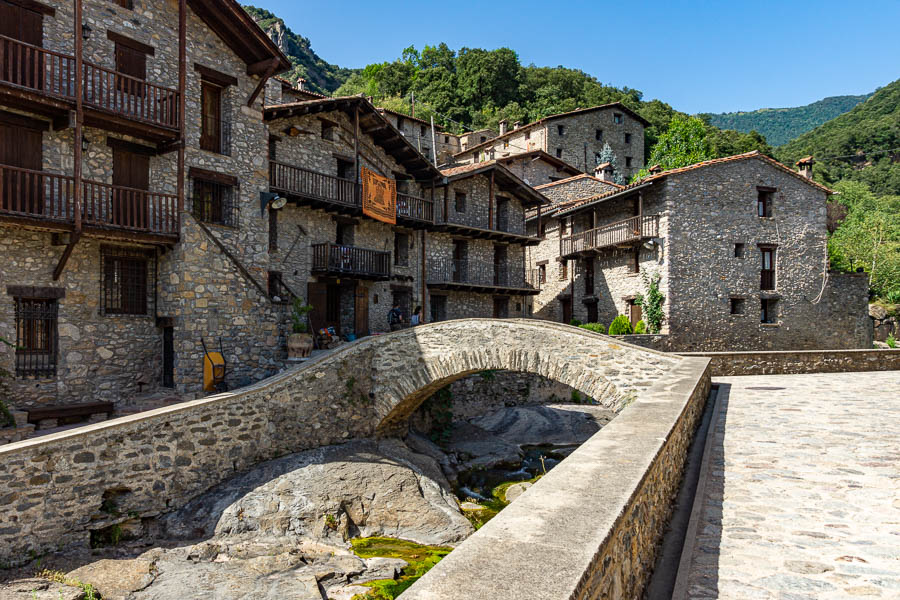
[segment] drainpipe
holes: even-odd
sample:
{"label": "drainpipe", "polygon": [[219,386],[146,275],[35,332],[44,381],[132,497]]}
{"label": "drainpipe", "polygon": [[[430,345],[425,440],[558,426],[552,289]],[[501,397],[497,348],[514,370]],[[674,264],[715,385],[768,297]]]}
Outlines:
{"label": "drainpipe", "polygon": [[426,233],[424,229],[421,232],[421,298],[422,314],[420,317],[420,324],[425,322],[426,307],[427,305],[426,298],[426,294],[427,290],[426,285]]}
{"label": "drainpipe", "polygon": [[186,85],[186,0],[179,0],[179,61],[178,88],[179,92],[178,115],[179,139],[177,162],[177,189],[179,220],[179,234],[180,232],[180,221],[185,205],[184,199],[185,193],[184,184],[185,162],[185,107]]}

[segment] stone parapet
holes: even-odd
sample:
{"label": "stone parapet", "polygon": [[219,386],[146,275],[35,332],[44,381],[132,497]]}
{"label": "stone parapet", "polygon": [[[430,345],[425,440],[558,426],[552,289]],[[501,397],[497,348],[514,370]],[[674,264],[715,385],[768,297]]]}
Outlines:
{"label": "stone parapet", "polygon": [[685,357],[705,357],[711,360],[710,368],[713,376],[728,376],[778,374],[793,374],[900,370],[900,350],[851,349],[843,350],[764,351],[760,352],[705,352],[682,353]]}

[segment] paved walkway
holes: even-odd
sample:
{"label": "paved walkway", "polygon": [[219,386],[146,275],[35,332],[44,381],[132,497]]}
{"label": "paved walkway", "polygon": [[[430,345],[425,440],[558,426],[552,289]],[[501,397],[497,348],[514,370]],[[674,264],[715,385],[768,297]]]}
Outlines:
{"label": "paved walkway", "polygon": [[900,598],[900,372],[735,377],[719,378],[721,403],[704,491],[703,509],[697,530],[684,598],[823,600],[863,597]]}

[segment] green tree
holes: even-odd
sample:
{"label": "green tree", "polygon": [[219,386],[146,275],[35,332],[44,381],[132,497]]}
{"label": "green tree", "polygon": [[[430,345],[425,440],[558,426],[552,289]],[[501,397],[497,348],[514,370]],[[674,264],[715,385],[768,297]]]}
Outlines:
{"label": "green tree", "polygon": [[[667,130],[659,139],[652,151],[648,162],[649,166],[658,165],[664,170],[674,169],[714,158],[707,136],[706,126],[701,120],[694,117],[675,116],[670,122]],[[644,168],[634,178],[639,179],[649,174],[648,168]]]}
{"label": "green tree", "polygon": [[597,165],[604,164],[608,162],[611,166],[613,170],[613,177],[615,182],[619,184],[625,184],[625,179],[621,172],[619,171],[615,154],[608,143],[605,143],[597,159]]}

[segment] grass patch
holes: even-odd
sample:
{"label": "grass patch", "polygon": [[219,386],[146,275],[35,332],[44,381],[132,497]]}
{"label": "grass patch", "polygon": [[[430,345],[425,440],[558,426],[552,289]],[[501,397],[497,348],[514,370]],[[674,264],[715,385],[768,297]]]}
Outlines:
{"label": "grass patch", "polygon": [[355,596],[353,600],[393,600],[407,589],[453,549],[449,547],[422,545],[399,539],[383,537],[353,538],[351,542],[353,552],[362,558],[400,558],[408,563],[401,573],[398,579],[377,580],[360,584],[372,588],[367,594]]}
{"label": "grass patch", "polygon": [[505,500],[505,495],[508,488],[518,483],[528,482],[533,484],[540,479],[541,474],[529,480],[520,480],[503,482],[495,486],[492,490],[490,499],[479,501],[478,504],[483,507],[481,510],[464,510],[463,513],[473,526],[477,530],[499,513],[504,508],[510,503]]}
{"label": "grass patch", "polygon": [[36,577],[44,579],[65,585],[81,588],[85,595],[85,600],[99,600],[100,596],[94,589],[92,585],[83,583],[77,580],[68,578],[62,571],[56,571],[45,569],[36,573]]}

